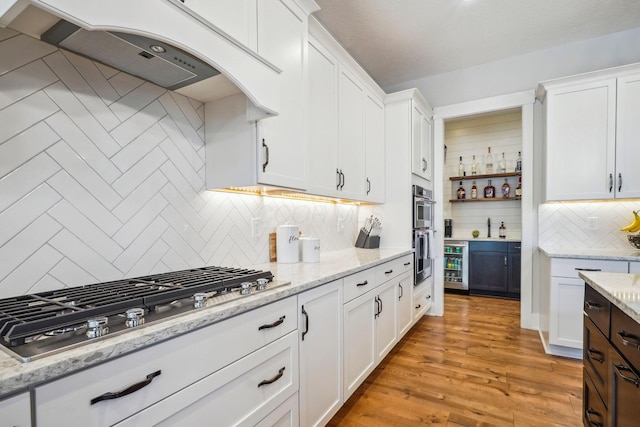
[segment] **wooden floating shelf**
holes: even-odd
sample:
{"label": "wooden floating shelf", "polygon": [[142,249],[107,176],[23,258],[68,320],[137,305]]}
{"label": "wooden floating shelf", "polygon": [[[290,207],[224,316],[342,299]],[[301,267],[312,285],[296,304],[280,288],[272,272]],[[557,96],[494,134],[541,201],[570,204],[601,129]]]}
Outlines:
{"label": "wooden floating shelf", "polygon": [[503,178],[518,176],[521,176],[521,172],[507,172],[505,173],[488,174],[478,175],[471,175],[452,177],[449,178],[450,181],[475,180],[480,179]]}
{"label": "wooden floating shelf", "polygon": [[448,201],[452,203],[467,202],[489,202],[510,201],[517,201],[521,200],[521,197],[510,197],[508,198],[488,198],[466,199],[452,199]]}

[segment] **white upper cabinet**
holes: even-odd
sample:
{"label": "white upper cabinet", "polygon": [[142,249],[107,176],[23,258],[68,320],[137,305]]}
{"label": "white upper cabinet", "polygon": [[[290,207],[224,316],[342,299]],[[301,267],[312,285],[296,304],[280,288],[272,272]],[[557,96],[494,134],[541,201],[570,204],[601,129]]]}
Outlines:
{"label": "white upper cabinet", "polygon": [[640,72],[630,73],[629,66],[617,69],[581,76],[542,83],[538,91],[544,98],[546,125],[545,139],[546,165],[546,200],[575,200],[629,198],[640,197],[640,173],[635,161],[640,154],[640,145],[635,140],[640,130]]}
{"label": "white upper cabinet", "polygon": [[336,41],[312,18],[309,24],[310,32],[308,54],[307,151],[308,191],[319,195],[374,202],[384,202],[384,143],[384,113],[383,92]]}
{"label": "white upper cabinet", "polygon": [[431,112],[418,102],[415,99],[412,103],[412,173],[429,181],[432,179],[432,131]]}
{"label": "white upper cabinet", "polygon": [[184,0],[184,4],[189,8],[247,47],[255,49],[255,28],[256,16],[256,0]]}

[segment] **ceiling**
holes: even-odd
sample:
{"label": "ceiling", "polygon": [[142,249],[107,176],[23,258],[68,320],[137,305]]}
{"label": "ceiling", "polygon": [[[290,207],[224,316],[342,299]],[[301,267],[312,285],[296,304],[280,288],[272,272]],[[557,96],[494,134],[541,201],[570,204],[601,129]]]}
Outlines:
{"label": "ceiling", "polygon": [[514,56],[634,28],[640,26],[640,1],[636,0],[315,0],[321,8],[315,15],[321,22],[382,87],[478,65]]}

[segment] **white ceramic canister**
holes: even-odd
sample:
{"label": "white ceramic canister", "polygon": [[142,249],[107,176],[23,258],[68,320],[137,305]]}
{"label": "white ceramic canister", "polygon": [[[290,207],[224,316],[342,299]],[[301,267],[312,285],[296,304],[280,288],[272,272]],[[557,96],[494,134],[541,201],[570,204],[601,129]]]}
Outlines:
{"label": "white ceramic canister", "polygon": [[302,261],[306,263],[315,263],[320,262],[320,239],[315,237],[301,237],[300,240],[301,249],[302,257]]}
{"label": "white ceramic canister", "polygon": [[276,254],[278,263],[297,263],[299,260],[299,246],[298,227],[294,225],[282,225],[277,227],[276,228]]}

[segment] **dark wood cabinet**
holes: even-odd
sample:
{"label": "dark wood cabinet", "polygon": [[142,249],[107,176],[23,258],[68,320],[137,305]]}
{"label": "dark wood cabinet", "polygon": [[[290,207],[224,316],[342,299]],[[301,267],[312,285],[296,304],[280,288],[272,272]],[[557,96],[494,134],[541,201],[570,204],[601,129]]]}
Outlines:
{"label": "dark wood cabinet", "polygon": [[520,242],[478,242],[470,241],[469,246],[469,294],[520,298]]}

